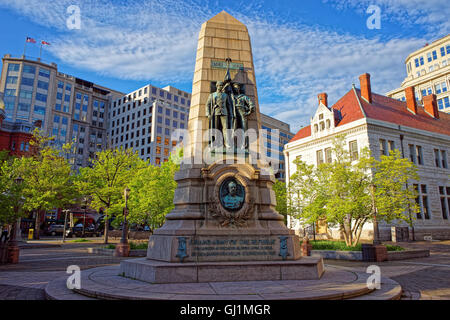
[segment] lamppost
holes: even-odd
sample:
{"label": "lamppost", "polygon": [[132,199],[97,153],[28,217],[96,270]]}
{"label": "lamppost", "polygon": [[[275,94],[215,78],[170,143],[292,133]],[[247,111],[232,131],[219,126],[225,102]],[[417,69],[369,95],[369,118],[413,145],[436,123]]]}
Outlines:
{"label": "lamppost", "polygon": [[[9,263],[16,264],[19,262],[19,254],[20,250],[17,243],[16,238],[17,229],[19,228],[20,230],[20,225],[18,225],[17,220],[16,222],[12,224],[11,236],[8,245],[8,259],[7,259]],[[14,181],[17,186],[20,186],[23,182],[23,178],[19,177],[14,180]],[[14,208],[15,214],[17,217],[19,209],[19,204],[17,204]]]}
{"label": "lamppost", "polygon": [[115,253],[114,255],[118,257],[128,257],[129,255],[130,247],[128,242],[128,238],[127,231],[128,231],[127,224],[127,219],[126,219],[128,212],[127,202],[129,197],[130,191],[128,187],[124,189],[125,207],[123,210],[123,215],[124,217],[122,229],[122,237],[119,244],[116,245]]}
{"label": "lamppost", "polygon": [[86,217],[87,205],[88,199],[86,196],[84,199],[85,206],[84,209],[83,226],[82,237],[85,237],[85,229]]}
{"label": "lamppost", "polygon": [[379,235],[379,229],[377,219],[377,210],[375,204],[375,196],[376,186],[372,184],[370,187],[371,190],[372,202],[374,212],[373,215],[373,237],[374,237],[373,241],[373,245],[380,245],[381,243]]}
{"label": "lamppost", "polygon": [[[21,225],[21,219],[19,216],[16,227],[16,231],[15,238],[17,243],[22,242],[23,242],[22,238]],[[15,183],[18,185],[20,185],[23,183],[24,179],[20,177],[19,177],[15,179]],[[22,204],[23,197],[21,196],[20,202],[22,202],[19,204]]]}
{"label": "lamppost", "polygon": [[63,210],[64,214],[65,212],[64,221],[63,236],[62,242],[64,243],[65,241],[66,234],[67,218],[67,214],[71,211],[67,209]]}

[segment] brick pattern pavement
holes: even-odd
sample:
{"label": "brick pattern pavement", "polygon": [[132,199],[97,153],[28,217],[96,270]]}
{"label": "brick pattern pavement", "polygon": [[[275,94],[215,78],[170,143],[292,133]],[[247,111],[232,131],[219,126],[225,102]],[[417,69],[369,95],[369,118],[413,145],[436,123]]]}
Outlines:
{"label": "brick pattern pavement", "polygon": [[0,300],[45,300],[45,296],[44,287],[52,280],[65,275],[69,276],[66,272],[68,266],[73,265],[78,265],[81,270],[88,269],[100,266],[106,266],[119,264],[122,259],[129,259],[96,255],[87,253],[86,247],[92,247],[92,244],[84,244],[80,245],[72,244],[66,244],[59,247],[24,249],[20,251],[20,264],[12,265],[0,265]]}
{"label": "brick pattern pavement", "polygon": [[[0,300],[16,300],[20,299],[33,300],[41,300],[45,298],[43,289],[49,281],[66,274],[66,270],[69,265],[78,265],[82,270],[102,266],[114,265],[119,264],[122,259],[129,259],[95,255],[87,253],[86,248],[93,244],[67,245],[57,248],[26,249],[21,251],[20,263],[16,265],[0,265]],[[450,241],[442,241],[440,242],[427,242],[399,243],[403,246],[416,249],[430,249],[431,257],[397,261],[375,263],[381,267],[382,276],[389,277],[401,284],[404,290],[403,299],[450,299]],[[366,268],[373,263],[332,260],[326,260],[325,264],[340,266],[356,271],[365,272]]]}

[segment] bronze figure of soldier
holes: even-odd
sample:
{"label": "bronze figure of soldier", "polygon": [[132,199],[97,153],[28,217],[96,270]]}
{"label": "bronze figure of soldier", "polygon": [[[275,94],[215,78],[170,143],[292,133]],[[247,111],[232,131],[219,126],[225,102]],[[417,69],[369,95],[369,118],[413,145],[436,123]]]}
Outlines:
{"label": "bronze figure of soldier", "polygon": [[206,104],[206,114],[208,117],[210,124],[210,129],[216,129],[222,132],[225,148],[230,149],[229,138],[229,132],[234,119],[233,112],[233,107],[232,102],[228,94],[223,91],[223,82],[220,81],[216,83],[216,92],[211,93]]}
{"label": "bronze figure of soldier", "polygon": [[[244,133],[247,132],[248,126],[248,122],[247,118],[255,109],[254,105],[250,98],[246,96],[244,91],[239,83],[234,83],[233,86],[235,93],[233,96],[234,112],[236,116],[234,120],[233,127],[235,133],[237,129],[242,129]],[[248,148],[248,143],[246,138],[243,142],[245,148]]]}

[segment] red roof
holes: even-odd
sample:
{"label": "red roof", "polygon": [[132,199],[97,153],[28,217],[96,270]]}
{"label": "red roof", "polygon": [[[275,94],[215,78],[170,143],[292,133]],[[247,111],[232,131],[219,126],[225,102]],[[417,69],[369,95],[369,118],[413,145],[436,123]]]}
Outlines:
{"label": "red roof", "polygon": [[[418,106],[418,111],[416,115],[413,114],[408,110],[405,102],[374,93],[372,93],[372,105],[361,98],[361,93],[359,89],[355,89],[357,97],[352,89],[331,107],[335,110],[336,127],[341,126],[366,117],[371,119],[383,121],[395,124],[436,133],[444,134],[450,136],[450,114],[439,112],[439,119],[436,119],[426,113],[423,107]],[[311,127],[309,126],[300,130],[290,141],[291,142],[311,136]],[[363,113],[359,104],[358,99],[364,111]]]}
{"label": "red roof", "polygon": [[291,142],[307,137],[311,135],[311,127],[310,125],[308,126],[303,128],[298,131],[297,134],[288,142]]}

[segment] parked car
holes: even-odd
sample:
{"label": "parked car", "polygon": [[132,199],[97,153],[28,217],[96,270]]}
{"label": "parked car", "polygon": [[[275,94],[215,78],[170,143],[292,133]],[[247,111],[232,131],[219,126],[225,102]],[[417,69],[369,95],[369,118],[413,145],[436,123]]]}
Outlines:
{"label": "parked car", "polygon": [[49,226],[44,231],[44,233],[47,235],[55,236],[56,235],[62,235],[64,231],[64,225],[57,224],[53,224]]}
{"label": "parked car", "polygon": [[[102,234],[102,230],[96,227],[96,226],[92,224],[90,225],[85,227],[84,230],[84,236],[87,237],[100,237]],[[73,227],[68,229],[65,236],[69,237],[82,237],[83,235],[83,224],[78,224]]]}

